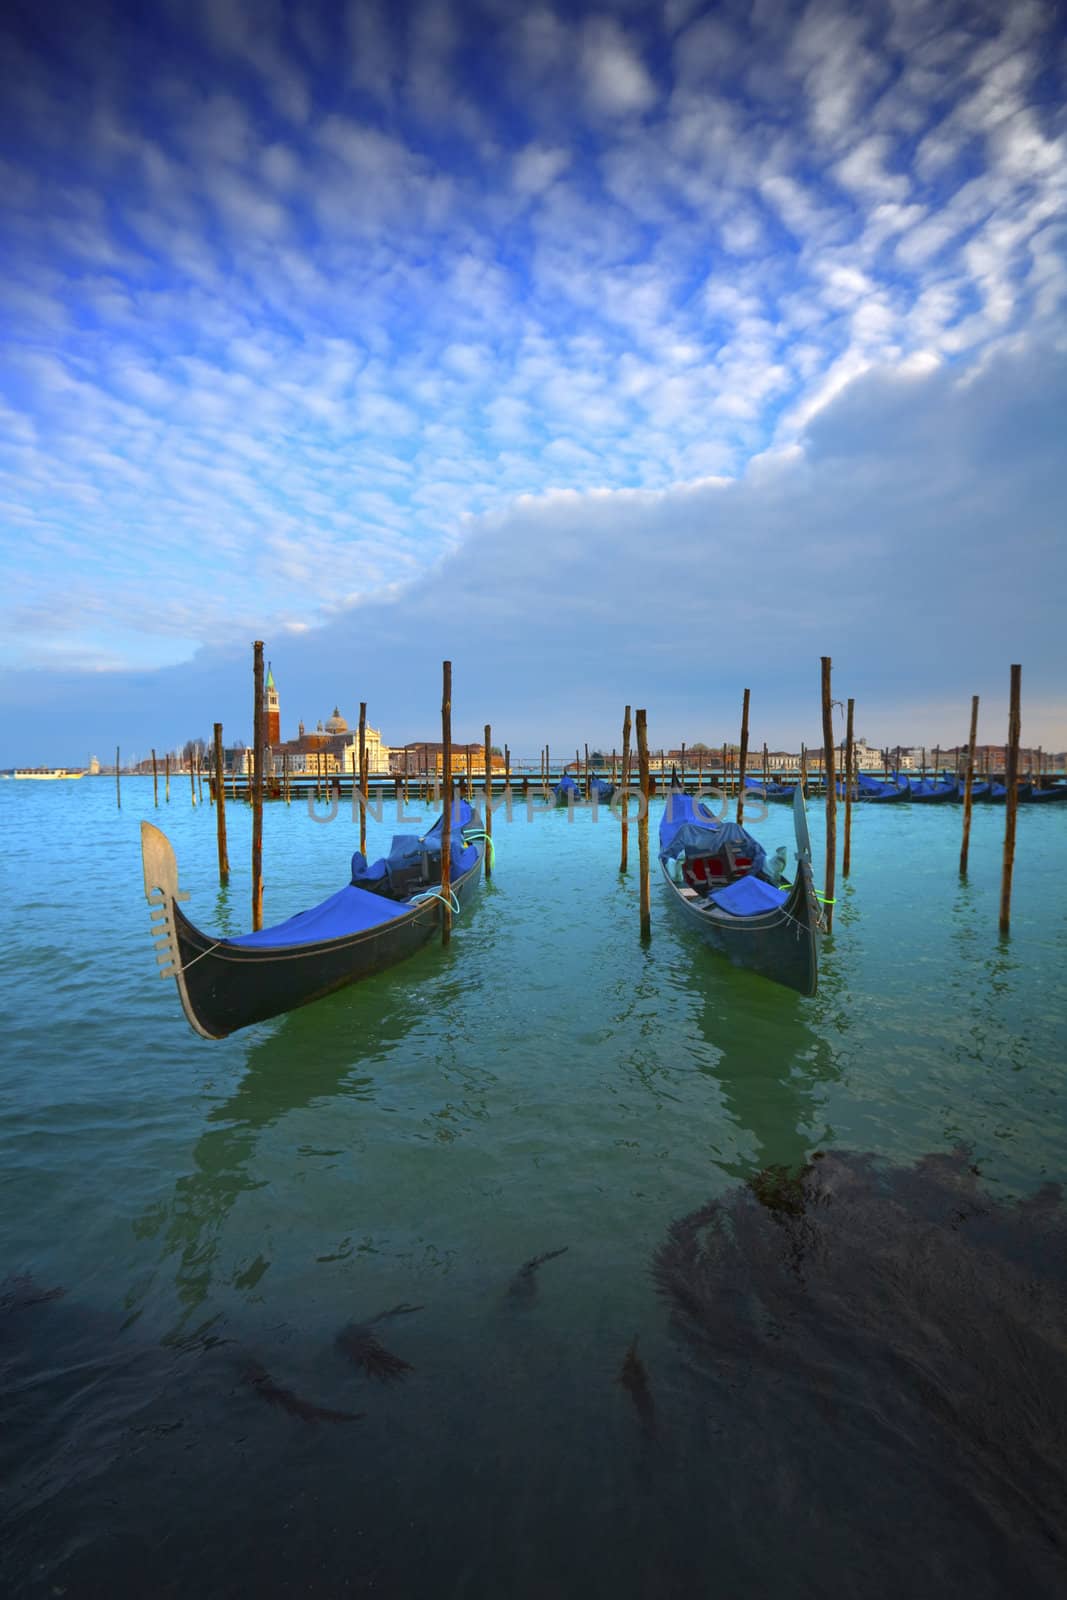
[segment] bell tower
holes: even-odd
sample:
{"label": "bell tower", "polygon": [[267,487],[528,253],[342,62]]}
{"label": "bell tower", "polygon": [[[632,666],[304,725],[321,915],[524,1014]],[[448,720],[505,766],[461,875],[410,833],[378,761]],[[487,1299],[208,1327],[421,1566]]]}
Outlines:
{"label": "bell tower", "polygon": [[267,745],[276,749],[281,744],[280,731],[280,712],[279,699],[269,662],[265,688],[266,730],[265,736]]}

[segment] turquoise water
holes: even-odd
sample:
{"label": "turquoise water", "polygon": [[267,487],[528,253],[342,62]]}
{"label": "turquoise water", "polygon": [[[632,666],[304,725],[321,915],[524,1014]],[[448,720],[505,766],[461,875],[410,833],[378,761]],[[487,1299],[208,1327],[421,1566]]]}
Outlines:
{"label": "turquoise water", "polygon": [[[1011,940],[996,934],[1003,809],[975,807],[969,882],[958,881],[959,807],[857,807],[851,881],[841,884],[816,999],[804,1000],[732,967],[686,938],[653,877],[653,941],[638,941],[635,828],[628,879],[618,877],[619,828],[606,809],[496,818],[496,873],[444,951],[431,947],[391,973],[222,1042],[202,1041],[185,1025],[173,983],[158,980],[140,874],[138,822],[156,820],[175,843],[189,915],[202,927],[236,933],[248,927],[250,811],[229,806],[231,887],[217,887],[213,812],[175,782],[171,803],[153,811],[151,780],[126,780],[119,812],[111,779],[70,784],[0,783],[3,892],[9,913],[0,962],[4,1054],[0,1080],[0,1275],[26,1273],[65,1297],[18,1313],[49,1360],[18,1367],[19,1468],[5,1533],[10,1582],[28,1592],[96,1592],[136,1572],[163,1592],[240,1593],[247,1582],[285,1587],[318,1572],[321,1592],[675,1593],[637,1584],[633,1538],[655,1549],[670,1515],[666,1481],[649,1486],[619,1365],[635,1333],[650,1374],[669,1368],[672,1335],[648,1267],[671,1222],[773,1164],[800,1164],[814,1151],[871,1151],[897,1165],[966,1144],[993,1197],[1022,1197],[1067,1171],[1067,913],[1059,887],[1067,860],[1067,808],[1020,810]],[[359,838],[347,807],[327,826],[296,805],[265,811],[265,919],[277,921],[339,887]],[[344,1364],[332,1343],[340,1326],[403,1303],[424,1308],[383,1322],[381,1338],[415,1369],[405,1383],[376,1384]],[[280,1384],[325,1406],[362,1412],[359,1424],[308,1427],[241,1379],[246,1351]],[[736,1582],[772,1582],[774,1552],[737,1555]],[[789,811],[776,807],[753,829],[770,848],[791,838]],[[529,1280],[530,1296],[506,1292],[521,1262],[566,1245]],[[368,830],[371,856],[398,830],[391,802]],[[822,818],[811,806],[812,838],[821,873]]]}

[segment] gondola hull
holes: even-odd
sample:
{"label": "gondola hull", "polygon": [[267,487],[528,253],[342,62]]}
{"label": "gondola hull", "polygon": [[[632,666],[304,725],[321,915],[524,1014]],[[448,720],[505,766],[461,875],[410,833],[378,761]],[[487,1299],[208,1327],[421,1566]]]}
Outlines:
{"label": "gondola hull", "polygon": [[779,907],[756,915],[740,917],[721,910],[673,881],[661,859],[661,869],[675,907],[687,926],[712,948],[727,956],[735,966],[747,969],[809,997],[817,992],[818,970],[817,930],[822,924],[809,861],[800,858],[796,866],[796,876],[789,898]]}
{"label": "gondola hull", "polygon": [[[201,1036],[218,1040],[238,1030],[298,1008],[408,958],[440,929],[443,906],[438,898],[427,899],[377,925],[339,938],[297,944],[251,947],[209,937],[186,917],[176,902],[188,896],[178,890],[177,869],[169,843],[153,829],[166,846],[169,863],[154,840],[157,859],[145,858],[145,880],[156,925],[157,948],[162,977],[174,977],[188,1022]],[[461,910],[476,892],[482,865],[483,847],[478,845],[476,862],[450,884]]]}

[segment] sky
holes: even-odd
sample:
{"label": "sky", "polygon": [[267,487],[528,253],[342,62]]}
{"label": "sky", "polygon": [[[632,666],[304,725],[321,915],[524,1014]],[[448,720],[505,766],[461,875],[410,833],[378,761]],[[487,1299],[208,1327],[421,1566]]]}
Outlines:
{"label": "sky", "polygon": [[0,39],[0,766],[167,748],[223,720],[228,737],[251,735],[251,640],[264,639],[280,691],[284,734],[364,700],[387,742],[436,737],[442,657],[454,661],[457,738],[476,737],[488,719],[514,749],[618,743],[623,703],[647,706],[654,745],[736,737],[743,686],[752,688],[754,741],[819,744],[819,656],[833,656],[835,695],[857,697],[857,729],[874,744],[964,741],[972,693],[982,695],[981,738],[1004,738],[1010,662],[1023,662],[1023,741],[1067,746],[1064,507],[1067,503],[1067,29],[1054,4],[927,0],[555,5],[489,0],[287,5],[278,0],[14,1]]}

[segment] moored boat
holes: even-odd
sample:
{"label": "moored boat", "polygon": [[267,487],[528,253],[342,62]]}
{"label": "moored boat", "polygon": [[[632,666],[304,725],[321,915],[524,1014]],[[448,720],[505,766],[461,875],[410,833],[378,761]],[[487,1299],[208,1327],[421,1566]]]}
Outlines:
{"label": "moored boat", "polygon": [[590,779],[590,798],[601,804],[611,803],[617,787],[609,780],[593,775]]}
{"label": "moored boat", "polygon": [[581,790],[577,781],[570,773],[565,773],[554,787],[553,791],[557,805],[562,806],[577,803],[581,798]]}
{"label": "moored boat", "polygon": [[803,799],[798,790],[793,799],[797,855],[795,876],[791,884],[783,884],[784,850],[771,862],[757,840],[737,823],[716,820],[704,804],[675,789],[670,791],[660,827],[660,863],[671,897],[688,927],[735,964],[808,996],[816,993],[818,972],[817,932],[823,924],[812,875],[810,845]]}
{"label": "moored boat", "polygon": [[908,783],[910,791],[909,798],[916,803],[928,803],[932,804],[953,802],[960,796],[958,780],[954,779],[942,781],[922,777],[918,779],[913,778],[902,780]]}
{"label": "moored boat", "polygon": [[[351,882],[327,899],[273,927],[233,938],[216,938],[199,930],[177,905],[189,895],[179,890],[177,861],[171,843],[161,831],[145,821],[141,825],[144,888],[152,913],[161,977],[174,977],[187,1021],[203,1037],[219,1039],[239,1029],[295,1009],[405,959],[430,939],[441,923],[441,817],[426,835],[396,835],[388,856],[368,866],[359,851],[353,856]],[[450,856],[452,909],[461,911],[476,891],[482,860],[484,831],[468,802],[454,801]]]}

